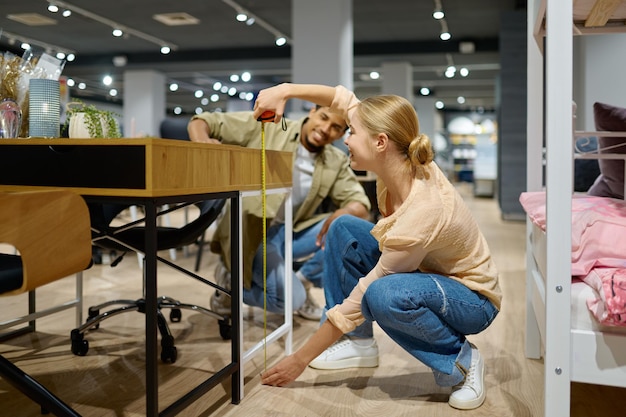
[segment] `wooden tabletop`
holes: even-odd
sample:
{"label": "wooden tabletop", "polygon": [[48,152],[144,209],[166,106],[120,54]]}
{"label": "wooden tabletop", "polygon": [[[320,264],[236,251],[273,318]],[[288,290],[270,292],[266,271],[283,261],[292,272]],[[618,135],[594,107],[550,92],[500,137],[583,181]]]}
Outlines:
{"label": "wooden tabletop", "polygon": [[[17,191],[65,188],[84,195],[111,196],[154,197],[233,191],[260,190],[262,185],[261,150],[229,145],[217,145],[178,140],[155,138],[89,139],[51,139],[30,138],[26,139],[0,139],[0,191]],[[266,181],[267,189],[290,187],[292,182],[292,152],[266,150]]]}

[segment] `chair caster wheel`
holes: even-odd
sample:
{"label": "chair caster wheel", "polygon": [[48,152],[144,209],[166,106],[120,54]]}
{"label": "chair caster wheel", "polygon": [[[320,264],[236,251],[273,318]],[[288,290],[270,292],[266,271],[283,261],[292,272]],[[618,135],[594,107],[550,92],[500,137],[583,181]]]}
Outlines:
{"label": "chair caster wheel", "polygon": [[175,363],[177,359],[177,348],[174,346],[172,346],[168,348],[163,348],[161,354],[161,361],[165,363]]}
{"label": "chair caster wheel", "polygon": [[173,322],[180,322],[182,318],[182,313],[180,309],[174,308],[176,309],[171,309],[170,314],[170,321]]}
{"label": "chair caster wheel", "polygon": [[177,359],[177,349],[174,345],[174,340],[173,336],[169,335],[162,336],[161,345],[161,358],[162,362],[167,363],[174,363]]}
{"label": "chair caster wheel", "polygon": [[86,340],[84,340],[84,334],[79,333],[77,329],[73,329],[71,333],[71,350],[74,355],[81,356],[85,356],[89,349],[89,342]]}
{"label": "chair caster wheel", "polygon": [[220,336],[225,340],[230,340],[232,336],[231,331],[232,326],[231,325],[229,321],[230,320],[218,320]]}
{"label": "chair caster wheel", "polygon": [[[100,313],[99,309],[94,309],[90,308],[88,311],[88,317],[86,322],[88,322],[96,317],[98,317]],[[90,328],[90,330],[95,330],[99,329],[99,323],[96,323],[95,325]]]}

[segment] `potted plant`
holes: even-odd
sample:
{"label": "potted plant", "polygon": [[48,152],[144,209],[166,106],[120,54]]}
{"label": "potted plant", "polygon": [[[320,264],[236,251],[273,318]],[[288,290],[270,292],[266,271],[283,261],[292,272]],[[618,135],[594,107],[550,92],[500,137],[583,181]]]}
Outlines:
{"label": "potted plant", "polygon": [[66,120],[65,124],[68,129],[68,136],[71,138],[119,138],[121,134],[116,118],[117,114],[111,111],[98,109],[95,105],[88,105],[79,100],[74,100],[66,105]]}

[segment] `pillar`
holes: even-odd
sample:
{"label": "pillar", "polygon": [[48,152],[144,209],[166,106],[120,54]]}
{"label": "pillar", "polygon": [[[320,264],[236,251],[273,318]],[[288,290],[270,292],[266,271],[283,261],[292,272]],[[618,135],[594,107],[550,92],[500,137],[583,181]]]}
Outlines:
{"label": "pillar", "polygon": [[[353,43],[352,0],[292,0],[293,43],[292,48],[292,78],[294,83],[319,84],[334,86],[340,84],[351,90],[353,89]],[[290,100],[292,113],[301,113],[307,111],[301,101]]]}
{"label": "pillar", "polygon": [[124,72],[124,88],[123,135],[126,137],[143,137],[147,136],[160,137],[160,124],[166,115],[166,80],[165,75],[159,72],[151,70],[128,70]]}

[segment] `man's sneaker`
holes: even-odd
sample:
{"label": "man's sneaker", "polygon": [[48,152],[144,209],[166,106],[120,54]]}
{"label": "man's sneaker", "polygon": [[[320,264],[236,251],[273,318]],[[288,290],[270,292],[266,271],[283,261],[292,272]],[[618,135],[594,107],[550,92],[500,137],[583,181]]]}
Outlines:
{"label": "man's sneaker", "polygon": [[295,312],[300,316],[306,319],[311,320],[318,321],[321,319],[323,312],[323,308],[318,305],[311,295],[309,290],[307,290],[307,296],[304,304]]}
{"label": "man's sneaker", "polygon": [[340,339],[328,348],[308,365],[313,368],[329,370],[362,367],[378,367],[378,347],[374,338],[370,344],[363,346],[345,337]]}
{"label": "man's sneaker", "polygon": [[484,361],[480,353],[476,347],[472,346],[471,361],[470,368],[463,382],[453,387],[452,392],[449,398],[449,405],[455,408],[465,410],[474,409],[482,405],[485,399],[486,395],[484,387]]}
{"label": "man's sneaker", "polygon": [[[218,314],[225,316],[230,316],[231,312],[231,296],[217,289],[213,295],[212,295],[210,300],[211,310]],[[231,275],[223,264],[219,260],[215,272],[216,283],[223,288],[230,291],[231,285]]]}

